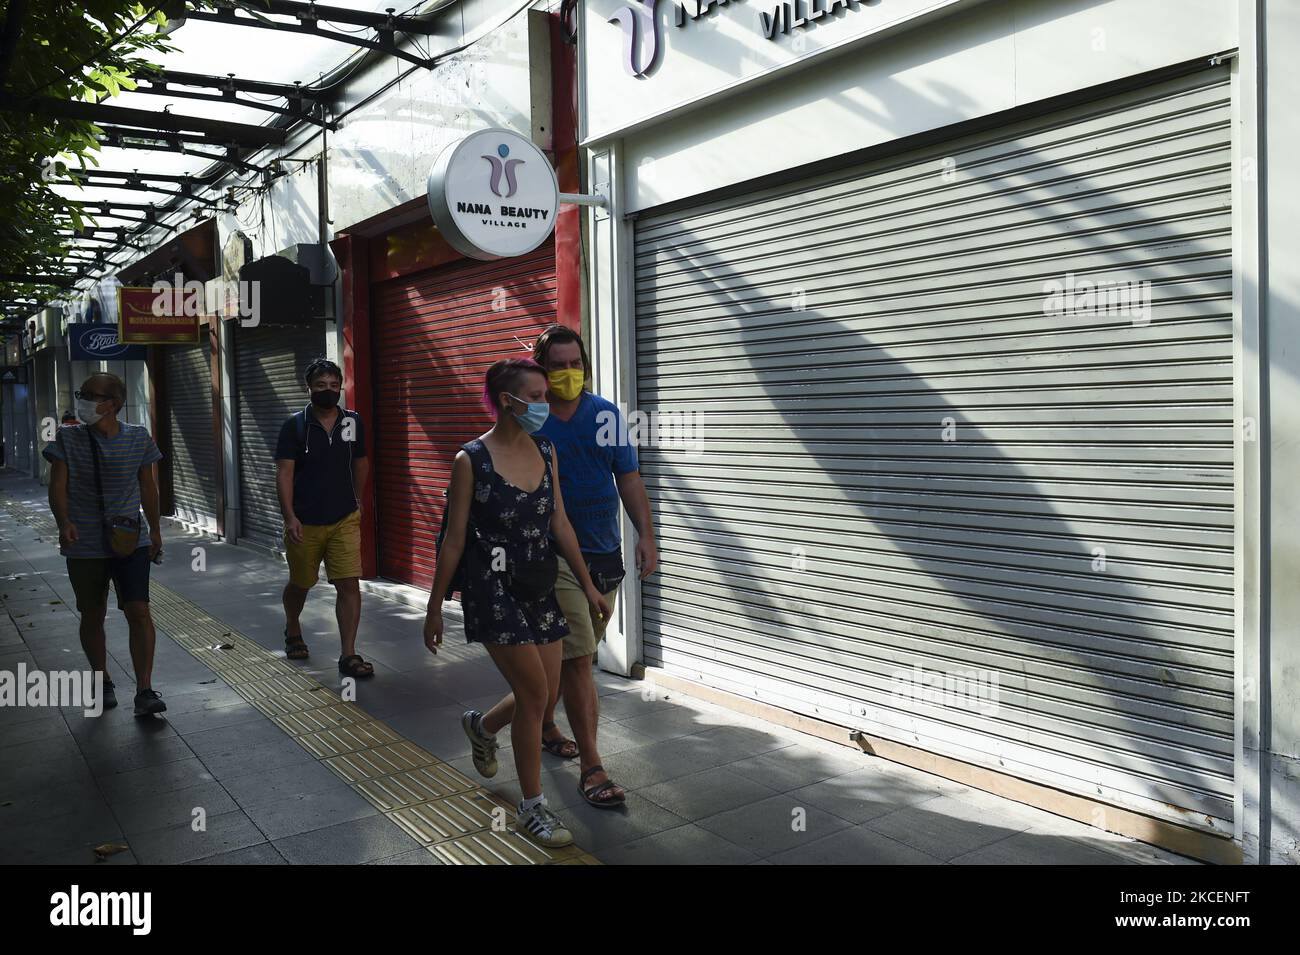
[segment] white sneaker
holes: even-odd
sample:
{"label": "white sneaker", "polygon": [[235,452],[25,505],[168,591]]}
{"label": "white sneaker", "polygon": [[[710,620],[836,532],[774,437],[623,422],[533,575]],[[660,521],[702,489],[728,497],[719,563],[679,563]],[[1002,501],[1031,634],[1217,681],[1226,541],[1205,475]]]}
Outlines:
{"label": "white sneaker", "polygon": [[539,845],[546,848],[559,848],[572,844],[574,838],[562,821],[543,803],[539,803],[527,812],[520,812],[517,821],[518,831]]}
{"label": "white sneaker", "polygon": [[496,755],[499,745],[495,736],[488,736],[479,732],[476,728],[481,723],[482,713],[471,709],[462,715],[462,726],[471,743],[473,763],[477,771],[486,778],[494,777],[498,770]]}

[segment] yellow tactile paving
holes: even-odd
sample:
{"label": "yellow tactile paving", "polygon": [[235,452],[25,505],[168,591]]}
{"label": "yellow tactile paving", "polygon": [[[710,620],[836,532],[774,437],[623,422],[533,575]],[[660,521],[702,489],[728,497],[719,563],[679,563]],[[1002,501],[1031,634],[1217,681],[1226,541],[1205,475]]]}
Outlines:
{"label": "yellow tactile paving", "polygon": [[361,780],[354,785],[357,791],[383,812],[390,811],[454,794],[480,788],[472,781],[447,764],[436,764],[373,779]]}
{"label": "yellow tactile paving", "polygon": [[247,646],[236,645],[231,649],[222,649],[218,647],[208,647],[204,646],[189,648],[191,653],[211,668],[223,672],[229,669],[259,664],[261,662],[257,651]]}
{"label": "yellow tactile paving", "polygon": [[481,831],[496,829],[504,831],[512,820],[503,806],[480,791],[470,791],[395,810],[387,815],[425,846]]}
{"label": "yellow tactile paving", "polygon": [[253,683],[276,678],[292,676],[271,665],[264,663],[260,663],[241,665],[232,665],[207,658],[203,661],[218,672],[230,684]]}
{"label": "yellow tactile paving", "polygon": [[439,760],[408,741],[376,747],[371,749],[323,759],[325,764],[350,783],[366,779],[373,779],[425,766],[440,764]]}
{"label": "yellow tactile paving", "polygon": [[246,683],[231,682],[232,687],[238,694],[251,701],[311,689],[313,681],[304,677],[284,675]]}
{"label": "yellow tactile paving", "polygon": [[367,721],[368,716],[358,708],[349,704],[341,704],[334,706],[323,706],[312,709],[305,709],[271,717],[274,722],[291,735],[301,736],[344,725]]}
{"label": "yellow tactile paving", "polygon": [[[155,582],[150,585],[153,614],[158,627],[344,780],[444,864],[525,865],[548,864],[599,864],[598,860],[574,845],[560,850],[543,850],[516,832],[514,807],[380,722],[247,637],[226,626],[186,598]],[[48,516],[7,501],[4,508],[17,520],[53,540],[54,523]],[[446,657],[465,658],[472,651],[455,645],[441,650]]]}
{"label": "yellow tactile paving", "polygon": [[[290,693],[277,697],[269,697],[250,701],[251,704],[268,716],[275,717],[330,706],[342,705],[342,698],[321,686],[307,690]],[[362,719],[369,719],[367,715]]]}
{"label": "yellow tactile paving", "polygon": [[532,843],[512,830],[501,832],[489,829],[431,845],[427,849],[443,864],[476,865],[534,865],[584,861],[584,857],[597,864],[596,860],[573,846],[555,850],[546,850]]}
{"label": "yellow tactile paving", "polygon": [[400,737],[385,725],[375,721],[342,726],[297,737],[298,743],[321,759],[375,748],[379,746],[400,741]]}

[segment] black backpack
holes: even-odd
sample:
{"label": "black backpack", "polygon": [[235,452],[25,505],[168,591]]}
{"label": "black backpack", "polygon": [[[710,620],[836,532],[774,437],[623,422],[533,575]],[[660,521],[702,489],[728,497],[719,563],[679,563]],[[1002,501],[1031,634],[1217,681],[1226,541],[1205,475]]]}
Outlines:
{"label": "black backpack", "polygon": [[[454,592],[459,591],[463,592],[465,583],[467,546],[452,577],[445,594],[443,600],[452,600]],[[441,521],[435,544],[435,552],[439,560],[447,532],[449,505],[449,488],[443,491],[444,503]],[[472,518],[466,534],[468,546],[469,535],[472,530]]]}
{"label": "black backpack", "polygon": [[[466,559],[472,542],[477,542],[478,538],[474,525],[471,500],[471,510],[467,516],[466,545],[458,565],[452,577],[443,600],[451,600],[454,592],[459,591],[463,593],[466,579]],[[441,521],[435,544],[435,554],[440,555],[447,532],[450,486],[443,491],[444,504]],[[476,472],[478,460],[468,443],[460,447],[468,454]]]}

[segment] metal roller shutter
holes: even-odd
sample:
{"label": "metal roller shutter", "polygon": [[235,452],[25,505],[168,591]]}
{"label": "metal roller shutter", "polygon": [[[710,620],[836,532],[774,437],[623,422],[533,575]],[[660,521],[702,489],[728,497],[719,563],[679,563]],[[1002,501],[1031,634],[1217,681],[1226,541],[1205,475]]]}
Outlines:
{"label": "metal roller shutter", "polygon": [[375,468],[379,516],[379,575],[427,588],[433,581],[436,537],[453,458],[460,445],[491,427],[492,421],[481,403],[484,373],[493,361],[507,357],[531,357],[531,342],[542,329],[556,320],[555,264],[551,240],[527,256],[493,263],[462,261],[377,285],[374,292],[376,457]]}
{"label": "metal roller shutter", "polygon": [[288,416],[307,405],[306,390],[301,375],[308,364],[325,353],[323,326],[316,324],[308,326],[260,326],[235,329],[240,498],[240,536],[262,546],[282,550],[283,524],[277,493],[274,453],[281,427]]}
{"label": "metal roller shutter", "polygon": [[[1202,827],[1230,832],[1234,767],[1234,393],[1229,80],[1218,68],[876,163],[637,221],[635,246],[639,408],[706,412],[703,455],[646,449],[641,460],[660,529],[663,570],[643,586],[643,634],[646,665],[802,713]],[[1047,283],[1149,281],[1150,318],[1048,309]],[[935,674],[998,681],[995,709],[969,694],[939,695]]]}
{"label": "metal roller shutter", "polygon": [[4,385],[4,413],[5,431],[4,466],[30,474],[31,461],[30,456],[31,438],[28,385],[24,384]]}
{"label": "metal roller shutter", "polygon": [[166,408],[170,449],[164,449],[171,469],[175,517],[216,528],[217,487],[221,478],[214,432],[214,403],[210,351],[205,332],[202,344],[161,346],[164,352]]}

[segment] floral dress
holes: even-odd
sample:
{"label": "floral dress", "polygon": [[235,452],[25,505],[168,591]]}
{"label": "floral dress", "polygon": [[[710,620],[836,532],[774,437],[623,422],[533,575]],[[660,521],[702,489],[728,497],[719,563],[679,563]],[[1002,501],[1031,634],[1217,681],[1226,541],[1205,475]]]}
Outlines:
{"label": "floral dress", "polygon": [[494,569],[494,550],[504,549],[505,565],[547,558],[551,551],[550,524],[555,502],[552,481],[552,446],[548,440],[533,436],[546,466],[539,488],[529,493],[505,481],[495,470],[489,451],[479,438],[462,446],[471,459],[474,476],[473,494],[466,537],[465,582],[461,597],[467,641],[502,645],[547,644],[566,636],[570,631],[553,591],[540,600],[523,600],[511,594],[504,584],[504,571]]}

